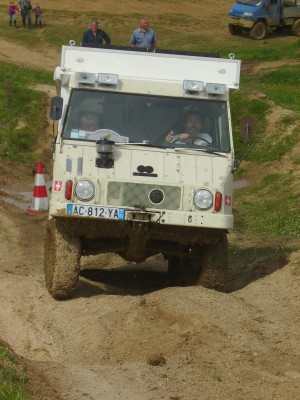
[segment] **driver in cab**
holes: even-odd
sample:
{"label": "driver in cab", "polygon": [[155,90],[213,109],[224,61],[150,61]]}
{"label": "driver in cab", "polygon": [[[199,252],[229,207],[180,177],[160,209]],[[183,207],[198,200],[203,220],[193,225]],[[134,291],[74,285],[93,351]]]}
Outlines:
{"label": "driver in cab", "polygon": [[207,133],[203,133],[203,124],[202,117],[198,111],[191,111],[186,114],[185,121],[184,125],[185,131],[180,134],[174,134],[173,130],[170,131],[165,138],[165,143],[176,144],[188,144],[201,146],[206,147],[212,144],[212,137]]}

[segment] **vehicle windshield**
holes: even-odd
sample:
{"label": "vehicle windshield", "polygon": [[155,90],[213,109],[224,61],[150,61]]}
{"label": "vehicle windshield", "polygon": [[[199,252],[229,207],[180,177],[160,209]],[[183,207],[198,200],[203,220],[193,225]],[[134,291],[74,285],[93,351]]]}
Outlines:
{"label": "vehicle windshield", "polygon": [[202,148],[200,149],[222,152],[230,152],[230,147],[227,103],[223,101],[196,100],[183,98],[176,98],[97,91],[74,89],[71,94],[69,103],[64,122],[62,134],[63,138],[68,139],[95,141],[106,137],[118,143],[142,143],[146,145],[169,147]]}
{"label": "vehicle windshield", "polygon": [[246,5],[253,6],[257,7],[261,5],[262,1],[263,0],[237,0],[237,3]]}

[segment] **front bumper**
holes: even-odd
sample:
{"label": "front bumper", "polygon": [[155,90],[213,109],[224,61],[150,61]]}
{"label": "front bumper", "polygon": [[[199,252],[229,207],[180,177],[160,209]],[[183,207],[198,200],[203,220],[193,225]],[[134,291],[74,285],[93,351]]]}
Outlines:
{"label": "front bumper", "polygon": [[[160,226],[165,225],[184,227],[219,229],[227,230],[233,228],[233,223],[234,217],[230,214],[225,214],[221,212],[208,212],[210,211],[202,212],[200,211],[194,212],[170,210],[144,210],[128,208],[125,208],[124,219],[121,223],[128,221],[134,222],[138,222],[142,224],[153,223]],[[66,204],[62,205],[61,203],[50,203],[50,219],[57,217],[64,217],[68,219],[86,220],[88,222],[94,221],[100,225],[104,222],[116,222],[112,219],[89,217],[84,217],[69,215],[66,210]]]}
{"label": "front bumper", "polygon": [[241,27],[247,29],[251,29],[256,21],[254,20],[245,19],[240,17],[229,17],[228,19],[228,23],[231,25],[233,25]]}

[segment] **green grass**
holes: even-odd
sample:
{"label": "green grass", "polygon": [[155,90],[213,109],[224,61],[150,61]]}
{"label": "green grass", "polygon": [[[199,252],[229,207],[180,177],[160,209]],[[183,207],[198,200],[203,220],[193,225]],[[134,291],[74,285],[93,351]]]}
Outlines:
{"label": "green grass", "polygon": [[22,369],[18,362],[12,354],[4,347],[0,347],[0,400],[25,400],[29,398],[26,396],[25,387],[25,381]]}
{"label": "green grass", "polygon": [[260,235],[274,235],[292,237],[300,237],[299,199],[299,192],[291,189],[295,186],[296,179],[292,170],[287,172],[276,172],[263,176],[261,183],[257,186],[235,192],[237,202],[236,209],[237,215],[235,228],[239,230]]}
{"label": "green grass", "polygon": [[[151,16],[151,25],[155,30],[161,48],[175,49],[213,53],[218,53],[225,57],[230,53],[235,53],[236,57],[243,60],[280,60],[281,58],[296,59],[300,56],[300,39],[290,34],[271,34],[265,41],[257,41],[251,40],[246,36],[231,36],[228,32],[228,25],[224,15],[216,13],[212,22],[203,17],[189,16],[176,13],[158,14]],[[6,12],[6,6],[0,6],[0,35],[7,40],[21,44],[29,48],[41,49],[45,48],[53,48],[59,50],[62,44],[68,44],[71,39],[75,40],[78,45],[81,41],[82,34],[91,19],[97,17],[93,11],[80,12],[43,9],[44,18],[43,22],[44,26],[42,30],[38,29],[23,29],[21,25],[20,16],[18,16],[18,29],[9,28]],[[112,39],[112,44],[119,45],[128,45],[131,33],[136,26],[141,15],[136,13],[120,14],[116,15],[102,12],[101,17],[101,27],[109,33]],[[211,33],[217,28],[216,34]]]}
{"label": "green grass", "polygon": [[[266,71],[259,74],[252,75],[242,78],[241,83],[241,88],[239,91],[232,93],[231,100],[233,131],[236,150],[239,149],[243,143],[239,133],[239,123],[243,115],[250,115],[254,117],[254,139],[259,141],[249,155],[248,159],[257,162],[264,162],[280,160],[285,155],[289,153],[296,146],[300,139],[300,94],[300,82],[298,77],[300,74],[300,66],[295,66],[287,69],[279,67],[273,71]],[[267,118],[273,104],[295,113],[283,117],[274,128],[273,135],[271,138],[265,135],[265,130],[267,123]],[[292,127],[291,132],[287,133],[287,129]]]}
{"label": "green grass", "polygon": [[299,204],[299,196],[294,196],[292,195],[279,198],[275,195],[273,198],[262,200],[257,200],[254,204],[254,200],[247,200],[245,197],[238,202],[238,208],[243,211],[239,213],[239,216],[236,220],[236,229],[238,229],[249,233],[260,235],[260,234],[275,235],[291,237],[300,237]]}
{"label": "green grass", "polygon": [[213,375],[213,380],[218,382],[222,382],[222,379],[220,375],[216,373]]}
{"label": "green grass", "polygon": [[47,104],[47,98],[46,93],[30,89],[30,86],[38,83],[49,84],[53,84],[52,75],[41,70],[26,69],[5,63],[0,63],[1,74],[0,79],[0,161],[9,160],[29,163],[34,161],[33,151],[35,147],[38,136],[43,135],[46,118],[45,112]]}
{"label": "green grass", "polygon": [[[300,189],[297,176],[297,169],[292,167],[290,171],[281,170],[281,160],[285,157],[290,157],[294,148],[299,147],[300,137],[300,106],[299,85],[300,67],[296,65],[288,67],[279,67],[271,71],[263,70],[258,73],[242,77],[240,91],[232,93],[231,104],[234,140],[237,153],[241,156],[246,150],[238,151],[243,144],[239,131],[240,118],[244,115],[250,115],[254,117],[254,129],[252,142],[257,139],[257,143],[249,154],[247,158],[255,167],[261,165],[272,166],[276,172],[260,177],[260,183],[253,187],[235,191],[235,230],[258,235],[272,235],[294,237],[300,237],[299,201]],[[287,110],[271,127],[269,121],[269,134],[266,133],[267,120],[274,105]],[[247,169],[242,168],[237,175],[242,177],[247,175]],[[300,164],[300,158],[296,157],[291,163],[296,166]]]}
{"label": "green grass", "polygon": [[239,59],[251,61],[275,61],[283,58],[288,59],[294,59],[299,57],[300,53],[300,40],[292,35],[275,34],[273,34],[268,36],[266,40],[260,41],[251,40],[246,36],[239,37],[239,36],[233,38],[231,42],[231,50]]}
{"label": "green grass", "polygon": [[[271,246],[254,247],[249,244],[249,247],[243,248],[241,248],[237,246],[231,246],[230,249],[230,257],[252,257],[267,256],[271,256],[278,255],[283,253],[285,254],[289,254],[295,251],[295,248],[291,247],[283,246],[279,246],[275,247],[270,245]],[[261,242],[264,243],[265,236],[261,235]],[[274,237],[274,240],[276,240],[276,237]]]}

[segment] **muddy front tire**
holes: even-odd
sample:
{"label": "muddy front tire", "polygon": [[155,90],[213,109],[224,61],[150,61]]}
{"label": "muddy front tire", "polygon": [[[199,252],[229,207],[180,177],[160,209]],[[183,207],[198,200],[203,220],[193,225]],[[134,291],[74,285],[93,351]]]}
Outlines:
{"label": "muddy front tire", "polygon": [[297,19],[294,23],[292,27],[292,31],[295,36],[299,37],[300,35],[300,19]]}
{"label": "muddy front tire", "polygon": [[225,286],[227,275],[229,263],[229,249],[228,245],[227,234],[225,233],[219,237],[217,243],[205,246],[203,257],[201,263],[201,267],[199,277],[197,281],[197,284],[205,287],[223,292],[225,290]]}
{"label": "muddy front tire", "polygon": [[257,21],[259,22],[256,22],[250,31],[249,35],[250,37],[251,38],[257,40],[263,40],[267,35],[267,27],[265,23],[261,21]]}
{"label": "muddy front tire", "polygon": [[56,299],[67,299],[73,297],[78,288],[80,268],[80,258],[81,252],[79,239],[71,236],[66,233],[58,220],[52,220],[48,222],[46,233],[44,251],[44,260],[45,280],[46,286],[51,295]]}

